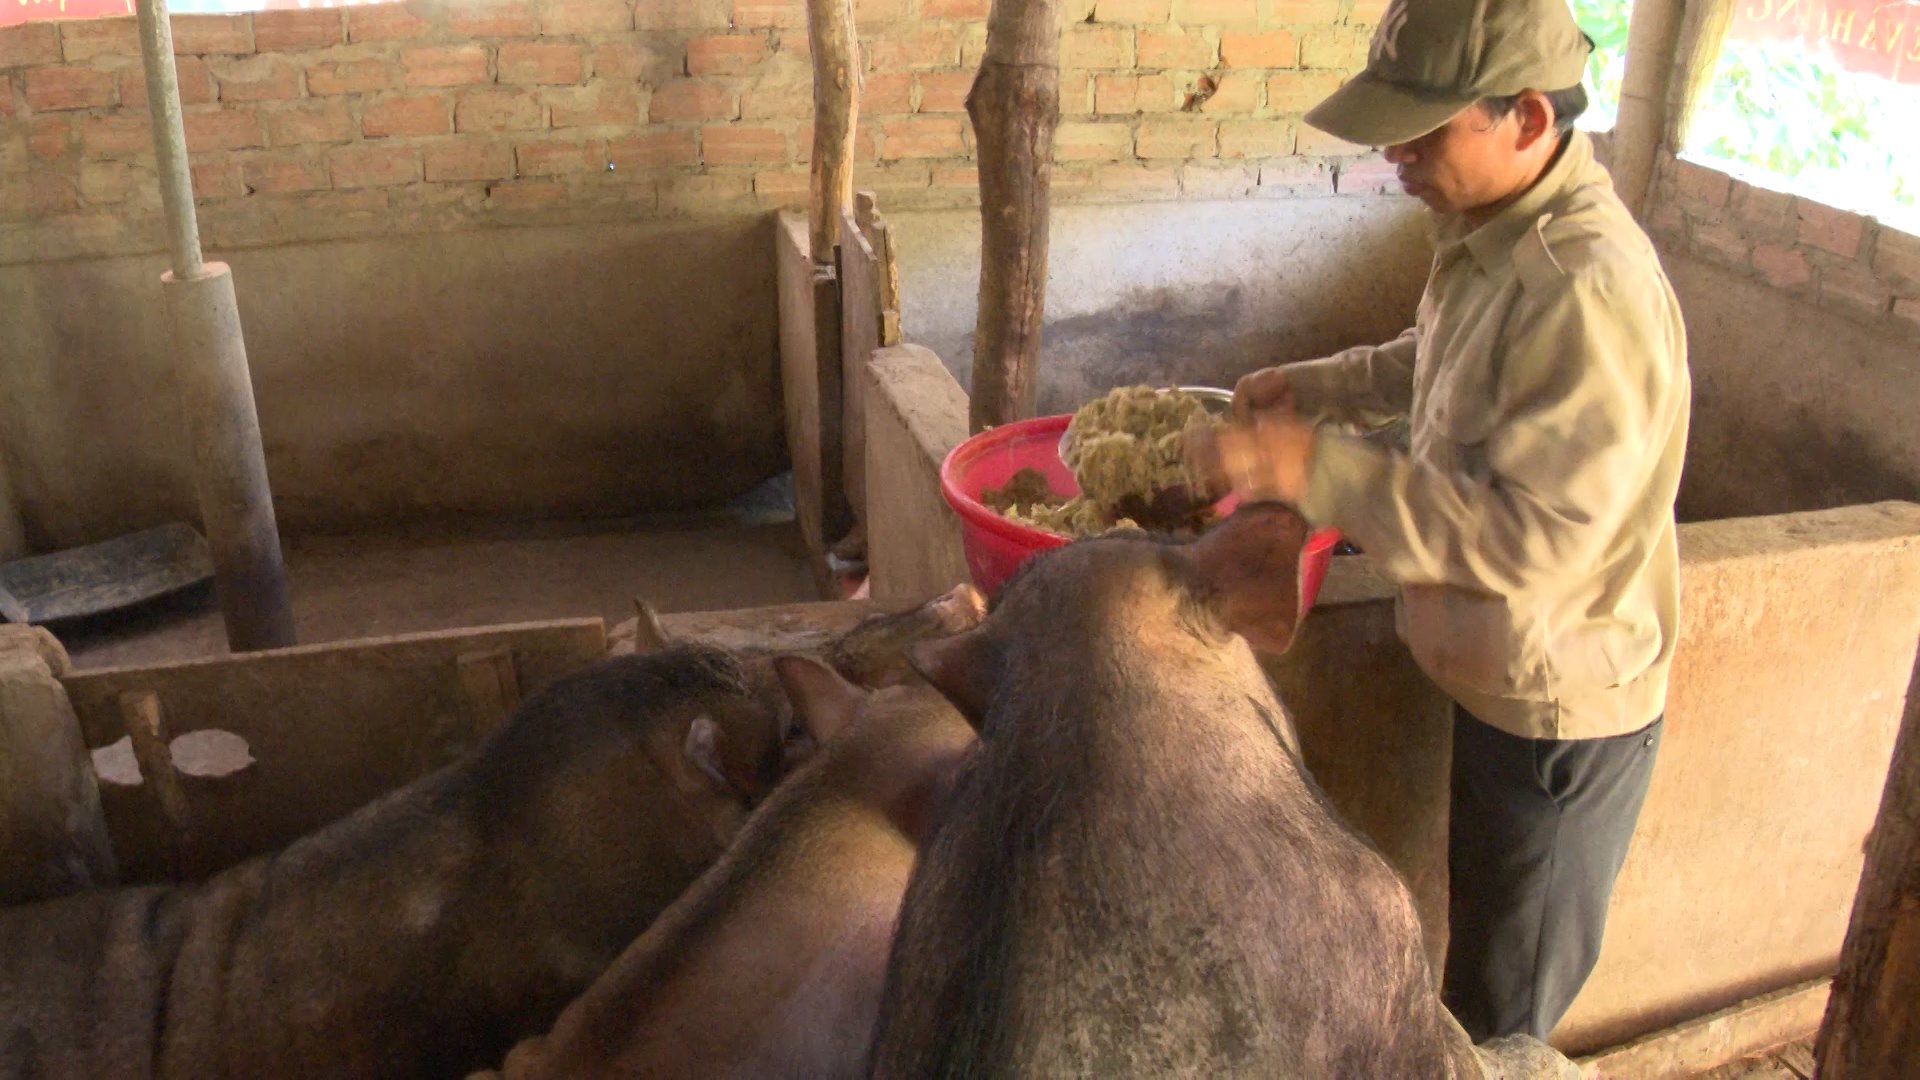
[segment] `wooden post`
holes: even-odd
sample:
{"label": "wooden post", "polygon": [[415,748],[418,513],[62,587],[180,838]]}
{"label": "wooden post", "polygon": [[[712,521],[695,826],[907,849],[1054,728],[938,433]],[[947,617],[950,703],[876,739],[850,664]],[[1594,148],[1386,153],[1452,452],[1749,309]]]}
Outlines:
{"label": "wooden post", "polygon": [[[852,163],[858,115],[860,72],[852,0],[808,0],[809,39],[814,75],[814,123],[809,212],[812,258],[817,265],[832,266],[841,213],[852,210]],[[838,355],[821,352],[822,361]]]}
{"label": "wooden post", "polygon": [[1920,1076],[1920,664],[1917,660],[1907,693],[1905,710],[1876,823],[1869,839],[1864,867],[1826,1014],[1816,1045],[1817,1073],[1823,1080],[1866,1080]]}
{"label": "wooden post", "polygon": [[1712,79],[1732,18],[1734,0],[1698,0],[1686,4],[1674,62],[1666,120],[1665,144],[1676,153],[1684,148],[1697,105]]}
{"label": "wooden post", "polygon": [[982,222],[981,274],[972,370],[970,422],[973,432],[1033,415],[1037,392],[1036,371],[1044,315],[1053,142],[1059,116],[1059,0],[995,0],[989,17],[984,59],[965,103],[976,134]]}
{"label": "wooden post", "polygon": [[1639,0],[1633,7],[1624,73],[1609,165],[1617,194],[1633,213],[1641,215],[1662,141],[1668,131],[1667,118],[1675,72],[1676,55],[1686,7],[1681,0]]}

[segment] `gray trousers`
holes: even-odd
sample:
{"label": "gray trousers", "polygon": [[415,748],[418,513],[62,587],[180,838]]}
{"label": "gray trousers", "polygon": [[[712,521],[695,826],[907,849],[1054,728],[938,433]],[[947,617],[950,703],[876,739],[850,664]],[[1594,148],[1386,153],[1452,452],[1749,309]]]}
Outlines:
{"label": "gray trousers", "polygon": [[1607,738],[1571,740],[1524,739],[1494,728],[1455,706],[1449,858],[1451,898],[1443,999],[1475,1042],[1522,1033],[1544,1041],[1572,1003],[1597,961],[1611,893],[1647,791],[1663,728],[1661,719],[1635,733]]}

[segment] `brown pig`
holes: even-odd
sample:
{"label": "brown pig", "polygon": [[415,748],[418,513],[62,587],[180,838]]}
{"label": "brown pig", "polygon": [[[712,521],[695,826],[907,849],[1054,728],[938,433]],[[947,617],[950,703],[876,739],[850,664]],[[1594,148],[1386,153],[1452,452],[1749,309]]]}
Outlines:
{"label": "brown pig", "polygon": [[878,1007],[889,941],[919,841],[954,771],[976,741],[967,723],[936,692],[920,687],[863,692],[817,661],[788,657],[777,664],[807,727],[824,747],[758,809],[724,858],[635,942],[586,994],[566,1009],[550,1034],[516,1047],[503,1068],[507,1078],[609,1076],[821,1080],[862,1075]]}
{"label": "brown pig", "polygon": [[752,694],[740,663],[715,648],[682,647],[651,655],[614,659],[558,681],[526,699],[499,733],[474,753],[271,855],[243,863],[197,885],[105,891],[0,911],[0,1076],[238,1078],[293,1076],[389,1077],[454,1076],[496,1060],[516,1039],[541,1030],[722,852],[754,803],[779,777],[783,732]]}

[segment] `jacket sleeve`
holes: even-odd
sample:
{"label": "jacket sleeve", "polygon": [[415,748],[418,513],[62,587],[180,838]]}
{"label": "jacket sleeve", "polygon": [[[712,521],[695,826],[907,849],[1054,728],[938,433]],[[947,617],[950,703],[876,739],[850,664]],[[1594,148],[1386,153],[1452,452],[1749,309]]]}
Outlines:
{"label": "jacket sleeve", "polygon": [[1337,526],[1402,582],[1447,585],[1501,594],[1529,589],[1543,579],[1596,563],[1644,488],[1666,436],[1659,426],[1670,421],[1676,376],[1668,354],[1674,343],[1654,301],[1628,294],[1605,276],[1561,277],[1540,298],[1523,300],[1507,333],[1484,442],[1470,451],[1477,467],[1455,475],[1350,437],[1323,431],[1317,440],[1301,510],[1310,520]]}
{"label": "jacket sleeve", "polygon": [[1311,420],[1371,428],[1381,427],[1405,415],[1410,407],[1418,330],[1411,327],[1394,340],[1383,345],[1353,347],[1327,358],[1290,364],[1284,368],[1295,394],[1297,411]]}

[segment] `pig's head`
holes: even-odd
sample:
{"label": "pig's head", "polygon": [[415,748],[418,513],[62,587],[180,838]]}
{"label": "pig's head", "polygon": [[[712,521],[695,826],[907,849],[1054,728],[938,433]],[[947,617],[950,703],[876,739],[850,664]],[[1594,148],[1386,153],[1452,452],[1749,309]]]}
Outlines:
{"label": "pig's head", "polygon": [[854,684],[829,665],[805,656],[782,656],[775,665],[803,727],[823,749],[795,783],[804,785],[806,776],[827,775],[845,791],[879,810],[914,844],[924,839],[937,808],[943,804],[959,767],[976,740],[969,724],[937,690],[922,686],[896,686],[872,690]]}
{"label": "pig's head", "polygon": [[1009,666],[1018,660],[1035,665],[1138,663],[1142,656],[1157,656],[1176,665],[1215,655],[1255,649],[1276,654],[1289,648],[1300,621],[1300,555],[1310,530],[1303,517],[1278,504],[1262,503],[1243,508],[1192,543],[1174,543],[1137,534],[1087,540],[1036,556],[1007,583],[988,618],[975,630],[917,645],[909,652],[915,668],[977,724],[983,722],[996,692],[1012,673]]}

